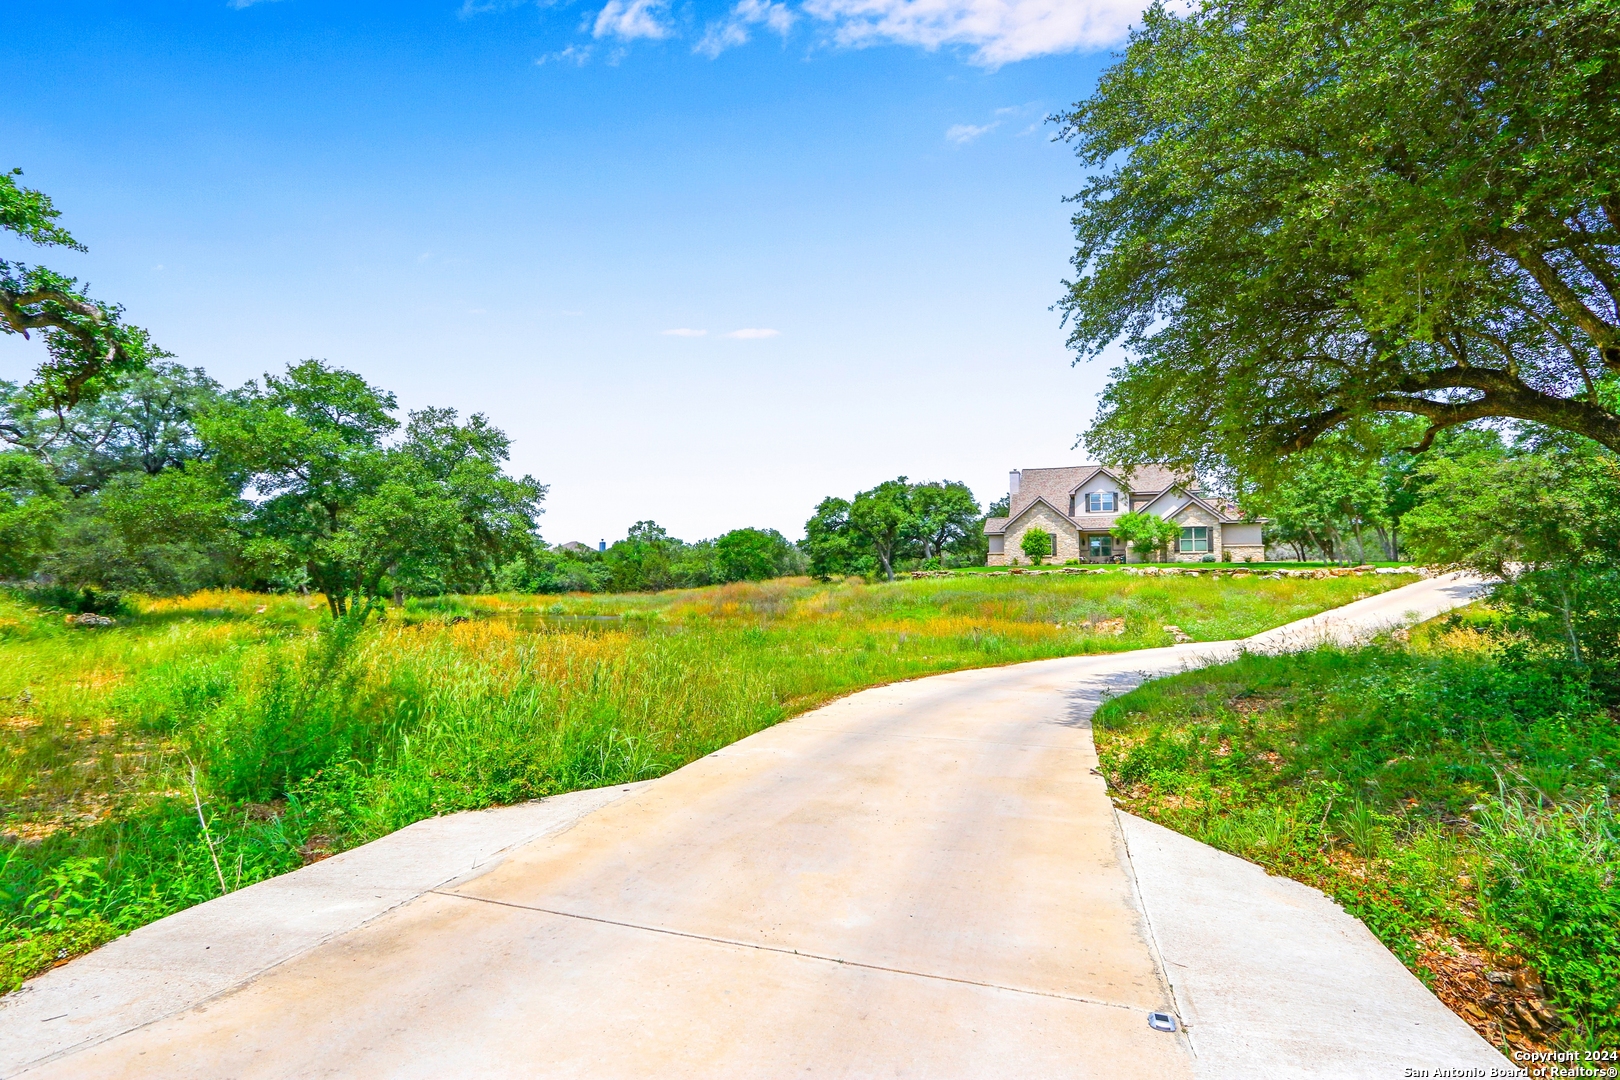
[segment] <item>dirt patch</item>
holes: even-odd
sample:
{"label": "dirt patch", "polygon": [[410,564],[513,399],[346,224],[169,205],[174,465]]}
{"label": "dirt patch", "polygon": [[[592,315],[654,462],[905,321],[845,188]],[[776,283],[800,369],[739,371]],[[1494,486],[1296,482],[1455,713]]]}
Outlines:
{"label": "dirt patch", "polygon": [[337,838],[323,834],[317,834],[309,837],[304,844],[299,847],[298,851],[304,865],[309,865],[327,859],[338,853],[339,847]]}
{"label": "dirt patch", "polygon": [[1432,931],[1419,938],[1424,950],[1418,957],[1418,965],[1431,974],[1430,985],[1436,996],[1494,1046],[1509,1045],[1513,1050],[1542,1051],[1550,1049],[1552,1036],[1563,1026],[1546,1002],[1544,988],[1534,972],[1512,957],[1493,957],[1477,946]]}
{"label": "dirt patch", "polygon": [[1270,710],[1279,704],[1282,699],[1280,694],[1266,694],[1243,692],[1228,700],[1227,707],[1242,718],[1247,719]]}

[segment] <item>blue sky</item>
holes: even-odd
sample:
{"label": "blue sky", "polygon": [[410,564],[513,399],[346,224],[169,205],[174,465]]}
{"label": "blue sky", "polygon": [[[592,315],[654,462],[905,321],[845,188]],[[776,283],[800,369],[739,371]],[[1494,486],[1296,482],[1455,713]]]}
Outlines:
{"label": "blue sky", "polygon": [[[895,477],[966,480],[984,502],[1004,493],[1008,468],[1072,463],[1107,364],[1070,365],[1054,303],[1073,247],[1063,197],[1080,189],[1082,170],[1043,118],[1086,95],[1135,9],[1109,0],[605,0],[553,4],[307,0],[149,4],[11,0],[0,64],[23,94],[0,117],[0,163],[51,194],[88,254],[6,250],[82,276],[179,358],[232,385],[304,357],[323,357],[396,392],[406,409],[439,404],[486,413],[514,438],[513,467],[552,485],[541,530],[549,541],[615,539],[636,519],[653,518],[687,540],[757,524],[797,537],[816,501]],[[40,358],[36,344],[0,339],[0,378],[22,379]]]}

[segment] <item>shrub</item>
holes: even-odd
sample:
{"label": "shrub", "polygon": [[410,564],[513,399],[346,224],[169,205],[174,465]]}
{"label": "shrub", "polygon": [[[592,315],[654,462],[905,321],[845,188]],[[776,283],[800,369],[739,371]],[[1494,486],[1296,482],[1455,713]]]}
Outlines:
{"label": "shrub", "polygon": [[75,614],[86,614],[90,613],[109,616],[128,613],[122,598],[118,593],[100,592],[90,586],[78,588],[60,584],[24,585],[16,590],[24,601],[48,610],[57,610]]}
{"label": "shrub", "polygon": [[1053,542],[1052,534],[1039,527],[1033,527],[1026,530],[1022,537],[1020,545],[1022,552],[1035,564],[1040,564],[1042,560],[1052,554]]}
{"label": "shrub", "polygon": [[1620,1029],[1620,821],[1605,799],[1620,783],[1620,734],[1591,669],[1545,646],[1486,634],[1506,617],[1458,614],[1414,632],[1409,649],[1381,645],[1277,657],[1257,656],[1153,682],[1103,705],[1093,719],[1103,769],[1123,808],[1327,891],[1418,972],[1436,931],[1488,956],[1522,959],[1538,974],[1570,1029],[1558,1039],[1574,1044],[1611,1045]]}

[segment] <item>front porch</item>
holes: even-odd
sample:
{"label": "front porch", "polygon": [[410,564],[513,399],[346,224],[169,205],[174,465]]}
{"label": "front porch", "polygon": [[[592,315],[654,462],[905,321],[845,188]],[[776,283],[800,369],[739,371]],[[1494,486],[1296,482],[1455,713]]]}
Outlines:
{"label": "front porch", "polygon": [[1079,544],[1080,556],[1078,561],[1089,564],[1101,564],[1122,563],[1126,562],[1126,545],[1117,542],[1110,532],[1088,532],[1081,535]]}

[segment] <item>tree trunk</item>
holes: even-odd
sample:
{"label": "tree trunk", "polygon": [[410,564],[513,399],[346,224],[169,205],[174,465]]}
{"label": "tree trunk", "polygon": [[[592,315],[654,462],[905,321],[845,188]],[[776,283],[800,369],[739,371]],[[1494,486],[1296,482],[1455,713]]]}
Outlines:
{"label": "tree trunk", "polygon": [[1395,553],[1394,534],[1393,529],[1386,530],[1383,526],[1375,526],[1375,530],[1379,540],[1380,546],[1384,553],[1387,560],[1394,561],[1397,557]]}
{"label": "tree trunk", "polygon": [[1567,590],[1564,584],[1560,581],[1559,588],[1559,593],[1565,631],[1569,641],[1573,660],[1578,664],[1583,662],[1579,641],[1573,626],[1570,601]]}

